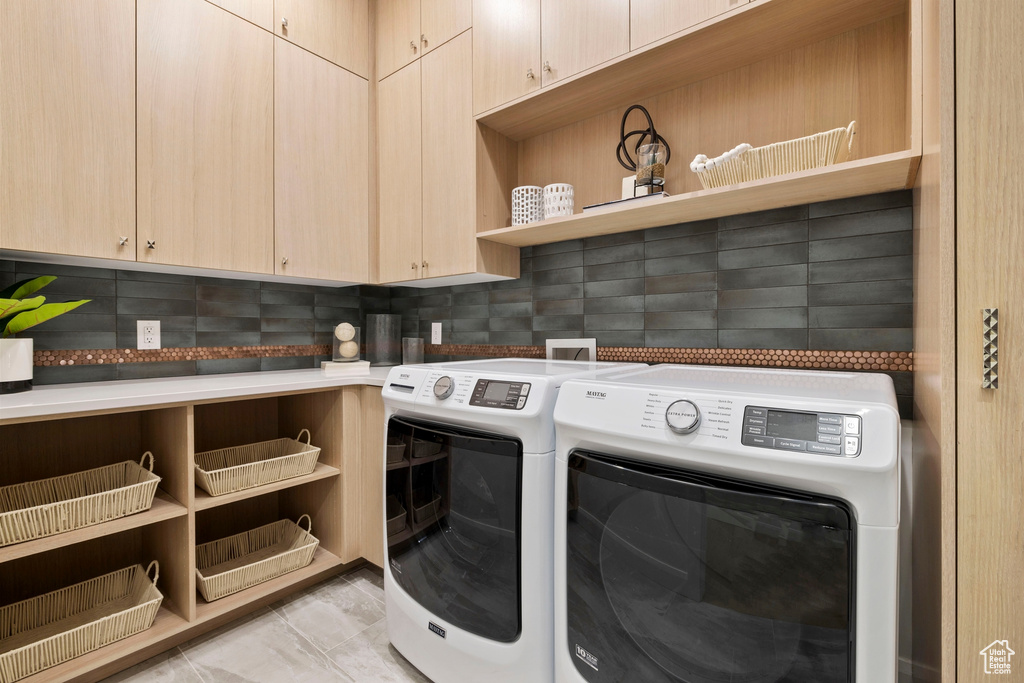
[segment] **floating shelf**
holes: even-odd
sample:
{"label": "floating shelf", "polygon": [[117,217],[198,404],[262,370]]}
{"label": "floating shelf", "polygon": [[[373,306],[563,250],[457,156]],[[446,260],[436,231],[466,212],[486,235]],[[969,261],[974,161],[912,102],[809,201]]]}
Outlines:
{"label": "floating shelf", "polygon": [[175,500],[162,490],[158,489],[150,509],[146,511],[94,525],[5,547],[0,549],[0,563],[2,563],[97,538],[187,515],[188,511],[186,507]]}
{"label": "floating shelf", "polygon": [[339,469],[318,462],[313,472],[307,475],[289,478],[280,481],[219,496],[212,496],[197,487],[195,493],[195,509],[199,511],[228,504],[269,493],[340,475]]}
{"label": "floating shelf", "polygon": [[907,0],[754,0],[747,4],[666,38],[623,55],[478,115],[478,122],[513,140],[523,140],[649,96],[697,82],[785,51],[816,42],[906,11]]}
{"label": "floating shelf", "polygon": [[838,164],[826,168],[809,170],[741,184],[672,196],[661,201],[633,206],[614,205],[604,209],[541,221],[525,225],[480,232],[477,238],[520,247],[616,233],[843,198],[906,189],[914,185],[920,157],[910,150]]}

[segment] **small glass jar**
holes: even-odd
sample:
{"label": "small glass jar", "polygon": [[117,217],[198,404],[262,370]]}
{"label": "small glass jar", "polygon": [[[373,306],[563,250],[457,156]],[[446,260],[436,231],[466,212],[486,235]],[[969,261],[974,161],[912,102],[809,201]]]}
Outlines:
{"label": "small glass jar", "polygon": [[335,327],[333,338],[333,353],[332,358],[334,362],[350,362],[360,360],[360,352],[361,332],[360,328],[354,326],[349,323],[341,323]]}
{"label": "small glass jar", "polygon": [[649,188],[640,194],[647,194],[661,191],[664,185],[667,150],[665,145],[659,143],[642,145],[638,151],[638,158],[636,180],[636,186]]}

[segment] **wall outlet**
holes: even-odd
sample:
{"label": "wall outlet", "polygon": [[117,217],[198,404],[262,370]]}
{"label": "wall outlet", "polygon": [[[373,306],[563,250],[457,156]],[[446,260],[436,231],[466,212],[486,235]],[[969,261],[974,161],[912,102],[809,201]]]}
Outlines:
{"label": "wall outlet", "polygon": [[161,349],[161,344],[160,321],[148,321],[139,320],[137,323],[137,349]]}
{"label": "wall outlet", "polygon": [[437,345],[442,343],[442,322],[433,322],[431,325],[431,344]]}

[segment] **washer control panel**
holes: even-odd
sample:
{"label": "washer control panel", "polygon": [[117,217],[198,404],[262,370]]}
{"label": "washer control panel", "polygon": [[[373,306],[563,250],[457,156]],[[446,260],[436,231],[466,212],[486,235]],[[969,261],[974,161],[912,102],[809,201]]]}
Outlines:
{"label": "washer control panel", "polygon": [[471,406],[516,410],[522,410],[526,404],[531,387],[531,383],[523,382],[483,379],[479,379],[476,383],[469,402]]}
{"label": "washer control panel", "polygon": [[665,417],[667,424],[672,431],[679,434],[689,434],[697,430],[700,425],[701,419],[701,414],[699,409],[696,404],[689,400],[685,399],[675,400],[666,410]]}
{"label": "washer control panel", "polygon": [[758,406],[745,406],[741,440],[743,445],[832,456],[853,457],[861,455],[862,423],[860,416],[828,413],[805,412]]}

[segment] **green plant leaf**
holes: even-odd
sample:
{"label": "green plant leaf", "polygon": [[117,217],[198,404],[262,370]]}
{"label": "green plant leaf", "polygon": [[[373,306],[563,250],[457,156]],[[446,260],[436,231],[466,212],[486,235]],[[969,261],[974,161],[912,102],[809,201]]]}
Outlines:
{"label": "green plant leaf", "polygon": [[26,279],[18,282],[0,291],[0,299],[21,299],[39,290],[55,280],[56,276],[38,276],[40,277]]}
{"label": "green plant leaf", "polygon": [[90,299],[72,302],[45,304],[38,308],[20,313],[10,320],[3,332],[3,338],[13,335],[72,310],[90,301]]}
{"label": "green plant leaf", "polygon": [[19,313],[39,308],[45,301],[45,297],[39,296],[34,298],[21,300],[8,298],[0,298],[0,319],[5,319],[13,316]]}

